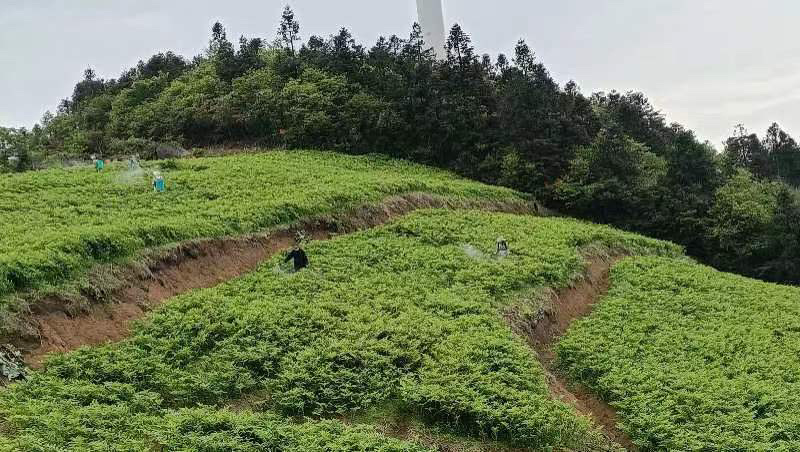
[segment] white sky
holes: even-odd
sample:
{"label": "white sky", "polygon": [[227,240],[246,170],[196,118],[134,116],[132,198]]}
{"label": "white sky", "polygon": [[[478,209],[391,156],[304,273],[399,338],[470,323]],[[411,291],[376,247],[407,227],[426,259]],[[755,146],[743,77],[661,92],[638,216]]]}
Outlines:
{"label": "white sky", "polygon": [[[548,1],[524,0],[444,0],[446,23],[458,22],[470,33],[479,53],[511,53],[517,38],[525,38],[560,83],[575,78],[585,94],[608,89],[643,91],[670,121],[679,121],[718,146],[738,122],[761,134],[773,120],[793,134],[800,135],[800,43],[796,30],[800,21],[800,3],[796,0],[573,0]],[[380,34],[406,35],[416,18],[415,0],[0,0],[0,126],[32,126],[47,109],[54,110],[61,98],[67,97],[87,66],[91,66],[104,78],[115,78],[126,68],[159,51],[172,50],[191,58],[207,45],[212,23],[221,20],[233,41],[240,36],[273,38],[283,5],[290,2],[300,20],[304,39],[313,34],[326,36],[345,26],[364,44],[371,45]]]}

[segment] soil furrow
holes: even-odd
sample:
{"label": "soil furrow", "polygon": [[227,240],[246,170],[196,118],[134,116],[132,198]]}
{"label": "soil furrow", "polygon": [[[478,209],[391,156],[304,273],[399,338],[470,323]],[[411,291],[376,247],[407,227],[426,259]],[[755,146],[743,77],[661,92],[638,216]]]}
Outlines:
{"label": "soil furrow", "polygon": [[505,316],[507,320],[518,334],[522,335],[537,353],[540,361],[548,373],[549,388],[552,396],[572,405],[581,413],[592,418],[594,422],[600,426],[607,437],[628,450],[638,450],[628,435],[617,427],[619,419],[614,408],[581,385],[571,384],[556,368],[553,347],[574,321],[589,314],[596,303],[607,293],[610,286],[610,269],[622,257],[591,257],[583,278],[575,282],[572,286],[553,293],[547,304],[548,309],[533,321],[523,319],[511,313]]}

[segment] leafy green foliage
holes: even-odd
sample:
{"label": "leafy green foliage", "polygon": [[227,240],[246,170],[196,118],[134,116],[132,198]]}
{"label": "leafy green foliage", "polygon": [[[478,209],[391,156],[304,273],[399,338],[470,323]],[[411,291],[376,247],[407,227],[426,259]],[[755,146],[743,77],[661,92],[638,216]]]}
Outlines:
{"label": "leafy green foliage", "polygon": [[800,349],[800,303],[800,290],[756,281],[720,272],[683,260],[659,258],[631,258],[618,264],[613,268],[611,292],[592,313],[575,324],[558,346],[558,359],[570,375],[606,396],[617,408],[625,428],[644,450],[797,450],[800,445],[800,370],[797,359]]}
{"label": "leafy green foliage", "polygon": [[[670,124],[643,93],[614,91],[583,96],[576,82],[557,83],[527,43],[518,40],[512,57],[477,55],[468,32],[456,23],[447,40],[446,59],[437,60],[416,23],[408,37],[382,36],[370,47],[357,43],[346,27],[327,37],[311,36],[302,44],[299,17],[288,7],[284,9],[273,46],[264,46],[272,37],[230,41],[221,22],[213,25],[208,48],[190,62],[170,52],[156,54],[124,72],[118,79],[102,79],[89,68],[55,115],[47,114],[33,131],[17,131],[16,152],[26,160],[1,169],[22,170],[62,163],[59,159],[117,154],[121,145],[168,143],[185,147],[248,144],[283,147],[327,149],[356,154],[379,153],[443,167],[482,182],[502,185],[534,195],[558,211],[682,244],[690,255],[724,269],[781,282],[800,282],[788,268],[798,265],[769,247],[744,247],[733,253],[715,240],[714,193],[742,168],[762,180],[777,180],[796,188],[800,183],[800,145],[775,123],[762,139],[740,127],[726,143],[723,155],[679,124]],[[759,240],[780,241],[779,228],[769,227]]]}
{"label": "leafy green foliage", "polygon": [[754,181],[749,173],[739,169],[730,180],[715,193],[715,205],[710,212],[711,224],[709,239],[715,243],[720,255],[715,258],[719,265],[725,268],[753,267],[763,258],[765,244],[759,239],[765,234],[773,220],[776,207],[776,185],[768,182]]}
{"label": "leafy green foliage", "polygon": [[366,426],[348,427],[337,421],[310,422],[292,425],[274,415],[245,413],[207,408],[182,409],[159,414],[95,404],[76,411],[81,418],[52,417],[46,425],[49,431],[45,438],[25,433],[13,439],[0,437],[0,451],[62,451],[67,450],[94,451],[190,450],[252,452],[267,450],[328,452],[337,451],[414,452],[428,450],[415,444],[388,438]]}
{"label": "leafy green foliage", "polygon": [[[469,211],[420,211],[385,227],[307,246],[311,268],[289,275],[278,268],[282,256],[276,256],[251,274],[218,287],[181,296],[160,308],[127,341],[51,357],[44,370],[0,393],[0,417],[7,419],[8,435],[28,442],[66,448],[82,444],[110,445],[112,436],[167,445],[176,430],[172,423],[198,408],[213,421],[194,418],[189,431],[210,435],[234,449],[253,436],[245,436],[249,417],[234,421],[223,411],[210,417],[206,414],[247,394],[265,394],[263,406],[284,421],[292,416],[333,417],[398,401],[410,412],[459,432],[503,440],[520,447],[583,447],[595,437],[588,422],[548,394],[545,377],[532,350],[514,336],[500,316],[500,307],[520,291],[535,287],[566,285],[585,264],[577,250],[589,244],[637,252],[677,255],[681,250],[673,245],[575,221]],[[512,256],[502,259],[490,257],[498,234],[511,243]],[[225,419],[222,427],[197,427],[197,423],[215,425]],[[471,245],[478,253],[467,253],[464,245]]]}
{"label": "leafy green foliage", "polygon": [[602,131],[591,145],[579,149],[566,178],[557,184],[556,191],[568,209],[606,223],[620,222],[631,218],[641,205],[651,203],[654,199],[654,190],[666,175],[666,161],[650,152],[647,147],[625,136],[609,131]]}
{"label": "leafy green foliage", "polygon": [[88,169],[58,169],[3,177],[0,181],[0,228],[4,233],[0,245],[0,294],[62,282],[85,270],[95,262],[128,256],[142,249],[188,239],[254,232],[314,215],[336,212],[397,194],[423,192],[447,196],[487,199],[521,199],[515,192],[462,180],[450,174],[403,162],[374,157],[357,158],[323,152],[272,152],[264,155],[180,161],[176,169],[163,168],[168,189],[164,194],[153,194],[146,172],[130,172],[124,164],[115,165],[100,174]]}

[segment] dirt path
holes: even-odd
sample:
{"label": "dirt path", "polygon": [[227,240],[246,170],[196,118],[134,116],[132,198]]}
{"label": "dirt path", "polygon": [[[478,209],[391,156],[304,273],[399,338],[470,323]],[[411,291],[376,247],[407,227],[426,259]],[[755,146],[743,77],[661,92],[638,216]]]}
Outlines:
{"label": "dirt path", "polygon": [[124,283],[114,288],[95,287],[96,293],[104,295],[86,294],[80,304],[89,308],[75,310],[75,301],[55,296],[31,302],[32,313],[29,319],[37,333],[35,337],[6,339],[22,351],[26,364],[34,368],[40,367],[48,353],[70,351],[86,345],[95,345],[123,339],[129,335],[132,324],[169,298],[195,289],[212,287],[252,271],[263,261],[291,247],[296,231],[301,230],[316,240],[326,240],[337,234],[349,233],[378,226],[418,209],[429,208],[474,208],[483,210],[516,213],[535,213],[536,204],[520,202],[458,201],[417,193],[388,198],[379,204],[366,205],[337,215],[316,218],[264,234],[245,237],[199,240],[183,243],[166,255],[151,262],[144,271],[132,267],[121,272]]}
{"label": "dirt path", "polygon": [[543,366],[548,372],[549,389],[553,397],[572,405],[581,413],[590,417],[600,426],[607,437],[629,450],[638,450],[626,433],[618,429],[618,416],[613,408],[586,388],[579,385],[570,384],[555,368],[555,356],[552,348],[575,320],[589,314],[598,300],[607,293],[610,286],[609,274],[611,268],[621,257],[611,258],[590,258],[584,277],[573,284],[573,286],[554,293],[550,301],[550,309],[542,314],[537,321],[526,321],[511,313],[506,316],[513,329],[525,338],[536,351]]}

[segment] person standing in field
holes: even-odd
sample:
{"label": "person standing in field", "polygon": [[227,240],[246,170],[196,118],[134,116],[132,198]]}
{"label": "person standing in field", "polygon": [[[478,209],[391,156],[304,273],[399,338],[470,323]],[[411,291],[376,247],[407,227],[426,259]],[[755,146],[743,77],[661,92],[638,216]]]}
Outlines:
{"label": "person standing in field", "polygon": [[509,251],[509,247],[507,242],[503,237],[499,237],[496,241],[496,253],[497,257],[502,258],[508,257],[510,252]]}
{"label": "person standing in field", "polygon": [[305,252],[302,247],[302,243],[305,237],[302,232],[297,232],[295,239],[295,244],[291,252],[289,252],[284,260],[285,263],[293,259],[294,271],[297,272],[309,266],[309,260]]}
{"label": "person standing in field", "polygon": [[153,174],[153,180],[152,184],[155,192],[158,193],[163,193],[165,190],[165,182],[163,177],[159,171],[155,171]]}
{"label": "person standing in field", "polygon": [[95,159],[95,168],[97,172],[101,172],[104,168],[105,164],[103,160],[101,158],[97,157]]}

